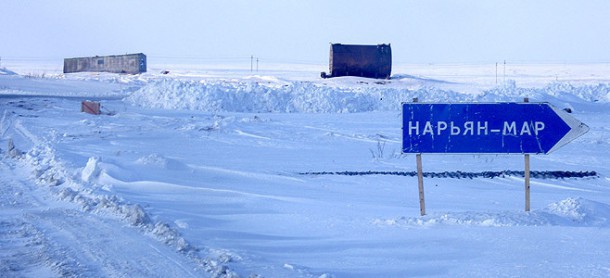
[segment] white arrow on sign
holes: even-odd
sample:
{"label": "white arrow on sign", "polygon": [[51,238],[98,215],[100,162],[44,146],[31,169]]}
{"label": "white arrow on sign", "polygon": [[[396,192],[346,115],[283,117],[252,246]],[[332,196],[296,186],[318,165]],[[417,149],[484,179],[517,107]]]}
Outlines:
{"label": "white arrow on sign", "polygon": [[551,105],[549,105],[556,114],[570,127],[570,131],[555,144],[548,152],[549,153],[554,151],[567,144],[575,139],[588,132],[590,128],[587,125],[573,117],[565,111],[557,108]]}

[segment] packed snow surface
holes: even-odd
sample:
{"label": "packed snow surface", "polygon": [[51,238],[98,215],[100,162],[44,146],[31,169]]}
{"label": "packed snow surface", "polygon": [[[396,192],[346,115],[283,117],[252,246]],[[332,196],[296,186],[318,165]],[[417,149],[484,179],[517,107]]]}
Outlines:
{"label": "packed snow surface", "polygon": [[[471,65],[400,67],[389,81],[350,77],[319,79],[319,72],[282,66],[281,70],[262,72],[172,67],[169,74],[124,75],[91,73],[63,74],[59,73],[27,74],[36,70],[0,69],[0,277],[498,277],[610,277],[610,100],[610,70],[606,64],[587,65],[514,65],[505,76],[494,76],[493,66]],[[519,102],[528,97],[530,102],[548,102],[587,124],[591,131],[550,155],[531,156],[532,171],[595,173],[576,178],[533,178],[531,184],[531,212],[524,212],[524,179],[521,175],[454,177],[450,175],[430,175],[424,179],[426,215],[420,216],[417,178],[411,175],[385,175],[373,173],[415,172],[415,155],[401,154],[401,104],[417,98],[422,102]],[[429,173],[484,172],[519,173],[524,167],[523,155],[423,155],[423,169]],[[97,116],[80,112],[82,100],[100,101],[103,113]],[[303,173],[369,173],[365,175],[303,174]]]}

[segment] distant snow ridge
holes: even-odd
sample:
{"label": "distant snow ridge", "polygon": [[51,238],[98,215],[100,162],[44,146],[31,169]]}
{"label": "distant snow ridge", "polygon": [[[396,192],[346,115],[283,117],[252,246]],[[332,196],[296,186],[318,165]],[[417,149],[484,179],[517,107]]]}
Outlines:
{"label": "distant snow ridge", "polygon": [[479,101],[518,101],[518,98],[522,98],[527,97],[541,101],[547,101],[551,99],[559,99],[565,101],[607,102],[610,102],[610,84],[606,84],[602,83],[594,85],[587,85],[575,86],[569,83],[563,82],[554,82],[549,84],[542,88],[519,88],[514,80],[509,80],[506,86],[498,87],[484,91]]}
{"label": "distant snow ridge", "polygon": [[0,75],[16,75],[18,74],[14,72],[5,68],[0,68]]}
{"label": "distant snow ridge", "polygon": [[567,83],[552,83],[543,88],[518,88],[515,82],[508,82],[508,85],[476,93],[463,93],[452,91],[447,91],[432,87],[413,90],[383,85],[376,86],[362,85],[356,83],[341,87],[310,82],[295,81],[288,83],[271,82],[263,83],[253,80],[232,81],[228,80],[199,81],[187,80],[165,79],[151,82],[126,98],[127,102],[144,107],[170,109],[207,111],[212,112],[249,112],[258,113],[263,112],[286,113],[346,113],[380,111],[400,111],[402,102],[410,102],[415,96],[426,102],[481,102],[504,101],[521,101],[525,96],[540,101],[547,101],[551,99],[560,99],[564,101],[610,102],[610,84],[574,86]]}
{"label": "distant snow ridge", "polygon": [[519,88],[514,80],[510,80],[506,86],[498,87],[484,91],[479,101],[515,101],[519,98],[527,97],[541,101],[547,101],[557,99],[566,102],[610,102],[610,84],[603,84],[575,86],[569,83],[561,82],[557,82],[551,83],[541,88]]}
{"label": "distant snow ridge", "polygon": [[562,226],[585,227],[610,227],[610,205],[581,198],[567,198],[567,199],[552,203],[543,209],[530,212],[460,212],[434,213],[421,217],[416,218],[412,217],[404,217],[397,219],[390,219],[384,220],[378,219],[373,221],[374,224],[386,226],[407,226],[453,225],[466,226],[505,227],[514,226]]}

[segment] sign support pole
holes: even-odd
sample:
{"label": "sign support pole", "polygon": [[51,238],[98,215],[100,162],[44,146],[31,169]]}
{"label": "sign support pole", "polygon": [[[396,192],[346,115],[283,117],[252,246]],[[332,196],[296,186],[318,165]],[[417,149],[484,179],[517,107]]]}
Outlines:
{"label": "sign support pole", "polygon": [[418,183],[419,194],[420,208],[420,213],[422,217],[426,214],[425,211],[425,206],[424,189],[423,178],[422,163],[421,152],[420,154],[416,154],[417,167]]}
{"label": "sign support pole", "polygon": [[[425,207],[424,188],[423,179],[422,160],[421,153],[416,154],[417,171],[418,181],[419,198],[420,206],[420,212],[421,216],[425,216]],[[413,102],[418,102],[418,98],[413,98]]]}
{"label": "sign support pole", "polygon": [[529,154],[525,154],[525,211],[528,212],[530,211],[530,156]]}
{"label": "sign support pole", "polygon": [[[525,211],[528,212],[530,211],[530,154],[525,154],[524,157],[525,169],[524,173],[525,187]],[[529,98],[525,98],[523,102],[529,102]]]}

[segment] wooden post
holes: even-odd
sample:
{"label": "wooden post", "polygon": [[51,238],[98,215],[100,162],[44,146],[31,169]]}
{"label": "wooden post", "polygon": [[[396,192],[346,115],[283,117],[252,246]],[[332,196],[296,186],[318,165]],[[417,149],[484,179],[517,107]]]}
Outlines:
{"label": "wooden post", "polygon": [[[524,174],[525,184],[525,211],[528,212],[530,211],[530,154],[525,154],[524,156],[525,170]],[[529,98],[525,98],[523,102],[529,102]]]}
{"label": "wooden post", "polygon": [[528,212],[530,211],[530,156],[529,154],[525,154],[525,211]]}
{"label": "wooden post", "polygon": [[[426,214],[425,209],[425,204],[424,191],[422,163],[421,153],[417,154],[416,155],[417,170],[418,180],[419,200],[420,202],[420,213],[422,217]],[[418,98],[413,98],[413,102],[418,102]]]}
{"label": "wooden post", "polygon": [[422,161],[421,154],[416,154],[417,167],[418,177],[419,200],[420,202],[420,213],[422,217],[426,214],[425,209],[424,187],[423,180]]}

